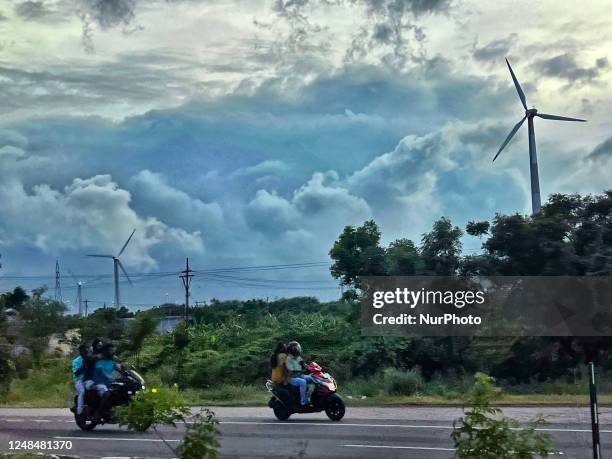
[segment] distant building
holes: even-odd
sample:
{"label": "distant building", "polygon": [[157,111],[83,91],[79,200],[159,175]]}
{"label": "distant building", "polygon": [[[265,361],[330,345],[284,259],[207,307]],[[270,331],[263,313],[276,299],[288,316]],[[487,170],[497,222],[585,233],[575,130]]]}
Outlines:
{"label": "distant building", "polygon": [[[157,327],[157,333],[164,333],[173,331],[176,326],[180,323],[184,321],[184,315],[173,315],[171,316],[164,316],[160,318]],[[191,316],[189,316],[187,321],[191,321]]]}

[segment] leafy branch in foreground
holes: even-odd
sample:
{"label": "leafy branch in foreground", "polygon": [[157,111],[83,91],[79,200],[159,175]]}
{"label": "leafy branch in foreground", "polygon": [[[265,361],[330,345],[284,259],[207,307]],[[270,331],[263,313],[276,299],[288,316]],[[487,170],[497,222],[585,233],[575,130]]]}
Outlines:
{"label": "leafy branch in foreground", "polygon": [[[168,448],[182,459],[214,459],[218,458],[217,449],[220,445],[217,439],[219,432],[217,428],[218,422],[213,412],[207,409],[203,409],[188,423],[186,416],[190,413],[190,409],[175,385],[171,389],[161,388],[153,388],[148,391],[143,391],[136,394],[129,405],[120,407],[117,410],[119,425],[125,425],[130,429],[142,432],[152,428]],[[183,422],[188,430],[180,446],[176,450],[168,443],[157,429],[158,425],[169,425],[175,427],[177,422]]]}
{"label": "leafy branch in foreground", "polygon": [[518,458],[523,459],[532,458],[536,456],[545,457],[551,453],[552,441],[549,435],[534,430],[545,421],[539,418],[521,427],[517,421],[505,417],[499,408],[491,406],[491,402],[499,398],[501,394],[499,389],[494,384],[494,378],[482,373],[476,373],[474,385],[467,395],[465,400],[469,407],[464,416],[458,421],[459,427],[455,426],[451,436],[456,448],[456,457],[460,459],[477,458],[491,459],[510,458]]}
{"label": "leafy branch in foreground", "polygon": [[181,459],[200,459],[204,458],[211,459],[218,459],[217,449],[220,445],[217,438],[220,432],[217,427],[219,423],[214,414],[211,410],[204,408],[201,412],[195,415],[191,423],[187,425],[187,432],[182,442],[177,451]]}

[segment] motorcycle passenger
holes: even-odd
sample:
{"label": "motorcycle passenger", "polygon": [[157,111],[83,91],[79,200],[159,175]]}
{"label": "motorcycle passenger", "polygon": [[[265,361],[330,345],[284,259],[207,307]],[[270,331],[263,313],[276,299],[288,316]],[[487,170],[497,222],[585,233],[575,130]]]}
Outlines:
{"label": "motorcycle passenger", "polygon": [[290,376],[289,383],[294,386],[298,386],[300,393],[300,402],[302,406],[308,405],[307,387],[307,383],[314,383],[310,375],[303,375],[302,373],[305,369],[305,364],[301,356],[302,352],[301,346],[297,341],[292,341],[287,346],[287,359],[286,366]]}
{"label": "motorcycle passenger", "polygon": [[271,378],[272,382],[276,384],[282,384],[286,385],[288,381],[288,371],[286,366],[287,356],[287,346],[285,343],[279,342],[276,347],[270,359],[270,364],[272,369]]}
{"label": "motorcycle passenger", "polygon": [[113,380],[112,377],[114,370],[119,369],[120,365],[114,360],[115,350],[114,344],[106,343],[101,348],[100,359],[96,361],[93,380],[95,385],[96,390],[101,399],[100,408],[100,412],[105,413],[110,410],[110,393],[108,387],[112,384]]}
{"label": "motorcycle passenger", "polygon": [[79,354],[72,362],[72,367],[73,381],[77,394],[77,402],[76,411],[78,415],[82,414],[84,402],[85,391],[91,388],[93,385],[92,376],[93,378],[93,368],[94,364],[89,345],[84,344],[79,345]]}
{"label": "motorcycle passenger", "polygon": [[95,338],[92,342],[92,353],[95,358],[100,358],[103,345],[103,341],[98,338]]}

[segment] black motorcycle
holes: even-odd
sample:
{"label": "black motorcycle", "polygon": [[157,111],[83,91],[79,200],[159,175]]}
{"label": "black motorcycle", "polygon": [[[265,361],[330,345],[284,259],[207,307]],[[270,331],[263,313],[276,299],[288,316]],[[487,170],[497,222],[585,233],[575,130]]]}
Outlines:
{"label": "black motorcycle", "polygon": [[76,394],[74,400],[74,406],[70,409],[74,414],[76,424],[83,430],[90,431],[100,424],[109,424],[116,423],[115,417],[112,407],[129,404],[133,395],[144,388],[144,380],[134,369],[130,368],[121,367],[118,371],[120,375],[109,387],[109,397],[107,405],[111,410],[101,410],[101,406],[102,399],[98,394],[95,388],[85,391],[83,412],[79,415],[76,410],[77,400]]}
{"label": "black motorcycle", "polygon": [[290,385],[274,384],[271,380],[267,380],[266,387],[272,396],[267,405],[272,409],[278,420],[285,421],[294,413],[312,413],[324,411],[330,420],[335,421],[339,421],[344,417],[346,409],[343,399],[336,393],[337,389],[337,385],[335,380],[329,373],[323,372],[322,369],[315,361],[307,366],[308,373],[311,377],[314,384],[314,388],[310,396],[310,403],[304,407],[300,403],[300,395],[298,387]]}

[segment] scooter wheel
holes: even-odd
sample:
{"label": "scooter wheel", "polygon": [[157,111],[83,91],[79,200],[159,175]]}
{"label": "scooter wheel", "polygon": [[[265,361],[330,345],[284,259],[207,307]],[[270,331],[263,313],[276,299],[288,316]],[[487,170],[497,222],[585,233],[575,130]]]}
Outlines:
{"label": "scooter wheel", "polygon": [[98,422],[94,420],[88,420],[86,416],[82,415],[79,415],[75,413],[75,416],[74,414],[76,424],[84,431],[91,431],[97,426]]}
{"label": "scooter wheel", "polygon": [[327,398],[325,412],[329,419],[333,421],[340,421],[344,417],[346,408],[344,402],[340,396],[336,394],[332,394]]}
{"label": "scooter wheel", "polygon": [[282,421],[286,421],[290,417],[291,413],[282,403],[277,402],[273,408],[273,411],[278,420]]}

